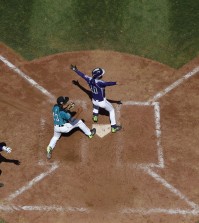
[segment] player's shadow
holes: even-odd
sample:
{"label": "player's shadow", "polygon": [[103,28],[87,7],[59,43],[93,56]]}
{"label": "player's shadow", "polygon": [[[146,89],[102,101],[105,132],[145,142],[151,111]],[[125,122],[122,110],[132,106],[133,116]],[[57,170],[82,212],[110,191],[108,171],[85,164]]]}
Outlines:
{"label": "player's shadow", "polygon": [[[80,84],[78,80],[72,80],[72,83],[76,86],[80,88],[83,92],[87,94],[91,101],[92,101],[92,92],[89,90],[85,88]],[[102,115],[109,116],[109,112],[104,109],[99,108],[99,114]],[[106,99],[111,103],[122,104],[121,100],[116,100]]]}
{"label": "player's shadow", "polygon": [[0,163],[4,162],[8,163],[12,163],[16,165],[20,165],[20,161],[15,159],[8,159],[1,154],[0,155]]}
{"label": "player's shadow", "polygon": [[[80,131],[82,130],[78,128],[75,128],[70,131],[71,132],[66,133],[62,133],[62,137],[68,137],[75,133],[75,132]],[[70,112],[70,113],[72,117],[76,114],[75,110],[74,112]],[[84,123],[85,121],[85,120],[81,118],[77,118],[80,120],[81,119]]]}
{"label": "player's shadow", "polygon": [[[20,165],[20,161],[15,159],[8,159],[5,157],[0,153],[0,163],[4,162],[7,163],[12,163],[16,165]],[[1,144],[0,142],[1,146],[6,146],[6,143],[5,142],[1,142]],[[0,168],[0,176],[2,172],[2,171]]]}
{"label": "player's shadow", "polygon": [[[0,163],[5,162],[10,163],[14,163],[16,165],[20,165],[20,161],[18,160],[13,159],[9,159],[5,158],[0,152]],[[5,142],[0,142],[0,146],[2,147],[7,145],[6,144]]]}

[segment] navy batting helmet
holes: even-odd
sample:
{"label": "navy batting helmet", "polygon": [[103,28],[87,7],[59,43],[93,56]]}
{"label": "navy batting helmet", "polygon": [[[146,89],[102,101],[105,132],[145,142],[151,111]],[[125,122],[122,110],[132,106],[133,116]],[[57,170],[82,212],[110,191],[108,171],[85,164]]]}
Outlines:
{"label": "navy batting helmet", "polygon": [[98,79],[102,77],[105,73],[105,70],[101,68],[96,68],[92,71],[92,75],[94,79]]}
{"label": "navy batting helmet", "polygon": [[69,98],[67,97],[61,96],[57,98],[57,104],[60,105],[66,104],[69,100]]}

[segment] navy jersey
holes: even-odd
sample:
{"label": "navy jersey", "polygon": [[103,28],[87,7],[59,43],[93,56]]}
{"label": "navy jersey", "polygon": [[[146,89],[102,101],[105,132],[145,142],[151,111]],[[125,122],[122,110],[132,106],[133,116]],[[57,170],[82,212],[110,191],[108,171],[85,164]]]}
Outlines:
{"label": "navy jersey", "polygon": [[110,86],[116,85],[116,82],[107,82],[100,80],[94,79],[91,77],[90,77],[83,73],[78,70],[75,72],[84,79],[88,84],[92,92],[92,97],[94,100],[103,101],[103,100],[106,96],[105,95],[105,87]]}
{"label": "navy jersey", "polygon": [[60,107],[56,104],[55,106],[54,104],[53,110],[52,108],[54,123],[54,125],[63,125],[68,122],[71,118],[71,114],[67,112],[67,111]]}
{"label": "navy jersey", "polygon": [[2,142],[0,142],[0,152],[4,150],[2,149],[4,145],[5,147],[6,145],[6,143]]}

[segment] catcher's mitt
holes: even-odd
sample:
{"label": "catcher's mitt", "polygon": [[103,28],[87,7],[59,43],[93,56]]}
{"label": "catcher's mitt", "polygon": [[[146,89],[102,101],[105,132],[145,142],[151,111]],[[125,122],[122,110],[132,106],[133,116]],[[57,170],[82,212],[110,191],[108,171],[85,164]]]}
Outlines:
{"label": "catcher's mitt", "polygon": [[75,103],[74,102],[70,102],[66,107],[67,110],[71,110],[74,109],[75,105]]}

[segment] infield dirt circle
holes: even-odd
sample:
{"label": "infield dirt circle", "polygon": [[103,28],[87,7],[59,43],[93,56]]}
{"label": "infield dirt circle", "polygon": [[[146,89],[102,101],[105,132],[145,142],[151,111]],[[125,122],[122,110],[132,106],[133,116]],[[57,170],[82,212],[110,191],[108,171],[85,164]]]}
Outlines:
{"label": "infield dirt circle", "polygon": [[[130,223],[169,223],[196,223],[199,219],[199,152],[198,148],[199,142],[199,98],[198,94],[199,78],[198,74],[199,58],[195,59],[180,69],[176,70],[160,63],[132,55],[109,51],[91,51],[64,53],[50,56],[31,61],[26,61],[10,49],[1,44],[0,49],[1,58],[0,62],[1,86],[0,98],[1,114],[1,141],[5,142],[13,149],[11,154],[1,153],[1,181],[5,185],[1,189],[0,217],[9,222],[64,223],[68,222],[83,223],[117,223],[121,222]],[[117,81],[119,85],[107,88],[106,93],[107,99],[115,101],[122,101],[122,104],[112,103],[115,109],[118,122],[124,128],[119,132],[114,134],[110,133],[101,138],[97,135],[92,139],[87,138],[80,130],[74,131],[70,134],[62,137],[57,144],[50,162],[46,158],[46,147],[53,134],[53,126],[51,110],[56,98],[61,95],[67,96],[79,106],[84,108],[81,117],[88,127],[92,128],[92,105],[89,95],[89,89],[85,81],[70,70],[70,64],[76,64],[81,71],[89,75],[94,67],[103,67],[107,73],[103,76],[105,81]],[[98,125],[109,124],[109,118],[107,113],[102,113],[99,117]],[[82,88],[72,84],[72,80],[78,80]],[[41,90],[40,86],[47,91]]]}

